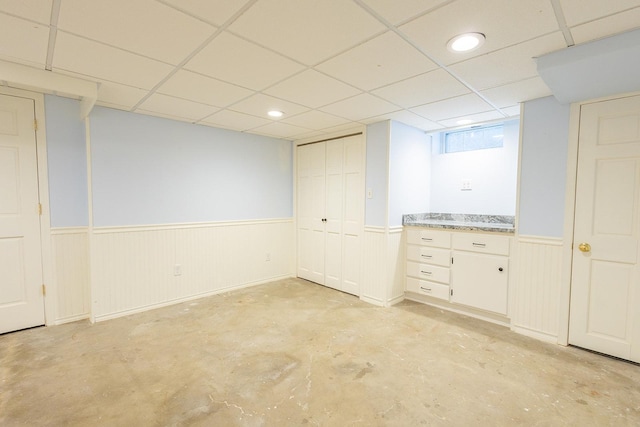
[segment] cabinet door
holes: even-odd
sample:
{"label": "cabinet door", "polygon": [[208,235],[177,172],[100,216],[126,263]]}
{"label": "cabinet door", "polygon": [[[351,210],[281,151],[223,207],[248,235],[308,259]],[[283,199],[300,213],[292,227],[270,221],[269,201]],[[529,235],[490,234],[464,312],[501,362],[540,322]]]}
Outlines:
{"label": "cabinet door", "polygon": [[508,265],[508,257],[470,253],[454,251],[453,255],[452,278],[452,285],[453,293],[451,297],[451,302],[457,303],[505,315],[507,314]]}

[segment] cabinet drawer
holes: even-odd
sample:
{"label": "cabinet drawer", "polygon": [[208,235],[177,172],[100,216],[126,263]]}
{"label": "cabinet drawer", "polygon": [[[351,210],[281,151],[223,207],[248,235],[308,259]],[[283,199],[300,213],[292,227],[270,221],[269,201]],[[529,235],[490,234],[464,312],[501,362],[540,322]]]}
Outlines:
{"label": "cabinet drawer", "polygon": [[451,233],[446,231],[441,231],[429,229],[409,229],[407,232],[407,243],[414,244],[443,248],[451,248]]}
{"label": "cabinet drawer", "polygon": [[408,261],[407,264],[407,275],[422,279],[448,284],[450,279],[450,272],[449,268]]}
{"label": "cabinet drawer", "polygon": [[407,260],[437,265],[446,267],[450,266],[450,250],[439,249],[423,246],[411,245],[407,245]]}
{"label": "cabinet drawer", "polygon": [[454,249],[459,250],[500,255],[509,255],[510,239],[509,237],[490,235],[486,234],[464,233],[454,233],[452,239],[452,245]]}
{"label": "cabinet drawer", "polygon": [[409,277],[406,280],[406,290],[412,292],[429,296],[449,301],[449,286],[447,285],[417,279]]}

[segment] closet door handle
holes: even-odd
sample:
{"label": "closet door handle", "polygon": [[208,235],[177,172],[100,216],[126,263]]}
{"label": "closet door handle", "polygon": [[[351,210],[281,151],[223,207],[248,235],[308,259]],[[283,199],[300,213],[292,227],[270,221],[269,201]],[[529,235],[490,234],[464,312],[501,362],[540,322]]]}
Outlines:
{"label": "closet door handle", "polygon": [[322,222],[327,222],[327,219],[326,218],[322,218]]}

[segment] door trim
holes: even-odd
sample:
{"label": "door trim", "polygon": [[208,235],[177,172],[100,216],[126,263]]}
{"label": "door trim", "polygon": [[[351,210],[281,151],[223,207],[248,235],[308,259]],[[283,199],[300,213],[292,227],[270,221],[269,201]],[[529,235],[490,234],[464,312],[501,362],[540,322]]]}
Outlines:
{"label": "door trim", "polygon": [[53,260],[52,256],[49,194],[46,139],[46,128],[44,102],[44,94],[7,87],[0,87],[0,94],[34,100],[34,116],[38,124],[35,132],[36,142],[38,185],[38,193],[40,202],[42,206],[42,214],[40,218],[40,233],[43,281],[46,286],[46,294],[44,298],[44,313],[46,326],[54,325],[57,314],[57,288],[53,272]]}
{"label": "door trim", "polygon": [[573,250],[572,246],[574,233],[576,192],[577,186],[577,174],[579,143],[580,113],[583,105],[591,104],[611,100],[636,96],[640,96],[640,91],[613,95],[571,104],[570,116],[568,150],[565,199],[562,272],[560,295],[560,304],[558,340],[558,344],[568,346],[569,334],[569,328]]}

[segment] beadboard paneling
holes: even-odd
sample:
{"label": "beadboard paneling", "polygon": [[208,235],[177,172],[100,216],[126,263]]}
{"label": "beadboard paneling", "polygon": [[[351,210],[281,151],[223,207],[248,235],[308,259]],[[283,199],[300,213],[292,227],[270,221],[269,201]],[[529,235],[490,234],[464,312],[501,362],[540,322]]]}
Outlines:
{"label": "beadboard paneling", "polygon": [[562,252],[563,248],[561,239],[540,238],[525,236],[519,236],[517,244],[517,269],[515,282],[511,288],[512,295],[511,318],[512,328],[517,331],[541,339],[556,343],[559,332],[559,305],[561,289],[562,267]]}
{"label": "beadboard paneling", "polygon": [[361,292],[361,300],[381,306],[388,306],[404,299],[404,268],[403,264],[404,254],[404,249],[402,227],[396,227],[388,230],[383,227],[367,226],[364,231],[363,250],[363,268]]}
{"label": "beadboard paneling", "polygon": [[404,239],[404,235],[402,227],[390,228],[387,244],[387,255],[388,277],[390,284],[388,299],[388,304],[394,304],[403,300],[404,298],[405,284],[404,280],[405,274],[405,257],[404,253],[405,249]]}
{"label": "beadboard paneling", "polygon": [[88,241],[88,230],[84,227],[76,228],[62,228],[52,229],[51,238],[55,286],[56,292],[57,314],[53,324],[60,324],[89,317],[90,304],[89,293],[89,264]]}
{"label": "beadboard paneling", "polygon": [[384,306],[387,298],[388,281],[386,279],[386,263],[388,255],[387,250],[387,237],[385,227],[374,227],[370,226],[364,228],[363,239],[362,270],[361,300],[380,306]]}
{"label": "beadboard paneling", "polygon": [[[293,275],[293,222],[289,219],[280,220],[152,227],[135,227],[111,229],[95,229],[92,242],[92,307],[95,320],[103,320],[174,303]],[[181,275],[175,275],[176,264],[181,270]]]}

